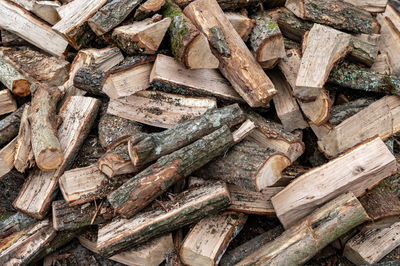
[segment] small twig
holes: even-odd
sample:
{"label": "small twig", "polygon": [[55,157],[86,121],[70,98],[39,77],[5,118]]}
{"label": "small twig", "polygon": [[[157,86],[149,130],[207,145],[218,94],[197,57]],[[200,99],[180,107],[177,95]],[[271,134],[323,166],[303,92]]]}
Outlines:
{"label": "small twig", "polygon": [[[98,209],[97,206],[96,207],[96,211],[91,221],[90,225],[92,225],[94,222],[95,218],[96,218],[99,211],[103,203],[103,200],[99,205]],[[98,205],[97,204],[95,199],[94,203],[95,201],[95,205]]]}

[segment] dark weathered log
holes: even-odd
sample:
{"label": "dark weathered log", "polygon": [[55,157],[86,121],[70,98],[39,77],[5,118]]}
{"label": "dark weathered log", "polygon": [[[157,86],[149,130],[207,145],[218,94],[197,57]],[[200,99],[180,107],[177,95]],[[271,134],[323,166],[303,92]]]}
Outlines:
{"label": "dark weathered log", "polygon": [[14,168],[14,163],[15,149],[17,141],[16,137],[13,140],[9,142],[6,146],[1,149],[0,150],[0,178],[5,175],[9,172]]}
{"label": "dark weathered log", "polygon": [[362,206],[355,196],[351,193],[343,194],[323,205],[308,216],[304,220],[289,228],[280,236],[274,240],[264,245],[254,252],[236,264],[238,265],[250,265],[254,264],[271,265],[299,265],[303,264],[311,258],[331,242],[358,225],[370,219]]}
{"label": "dark weathered log", "polygon": [[220,63],[219,68],[222,73],[231,83],[233,87],[245,100],[251,107],[266,106],[276,93],[274,86],[246,46],[215,0],[200,0],[192,3],[184,9],[184,13],[191,21],[207,38],[213,53],[218,59]]}
{"label": "dark weathered log", "polygon": [[16,148],[15,146],[14,166],[18,171],[22,173],[28,168],[34,167],[35,162],[31,142],[31,127],[30,123],[29,118],[31,111],[30,105],[25,105],[25,107],[21,118],[21,122],[17,139]]}
{"label": "dark weathered log", "polygon": [[18,232],[36,222],[36,220],[22,213],[18,212],[5,219],[0,221],[0,239],[4,238],[16,232]]}
{"label": "dark weathered log", "polygon": [[137,8],[135,12],[134,17],[137,20],[142,20],[152,15],[156,12],[160,10],[162,8],[166,1],[164,0],[147,0]]}
{"label": "dark weathered log", "polygon": [[8,90],[1,90],[0,93],[0,115],[6,114],[15,111],[17,108],[17,104],[10,91]]}
{"label": "dark weathered log", "polygon": [[73,84],[76,88],[81,89],[94,95],[102,96],[106,96],[102,90],[102,86],[105,80],[105,76],[106,74],[105,72],[98,69],[92,69],[94,68],[84,66],[79,69],[75,74],[73,80]]}
{"label": "dark weathered log", "polygon": [[16,136],[17,136],[19,130],[21,118],[23,113],[24,108],[24,104],[11,114],[0,120],[0,146],[2,146],[10,141]]}
{"label": "dark weathered log", "polygon": [[139,214],[129,220],[120,218],[99,229],[97,244],[101,255],[108,257],[127,249],[138,245],[147,241],[151,238],[167,233],[197,221],[210,214],[214,214],[227,207],[230,202],[230,197],[229,192],[225,184],[217,182],[217,183],[205,185],[198,188],[188,190],[180,194],[172,201],[161,203],[165,206],[165,210],[161,208]]}
{"label": "dark weathered log", "polygon": [[2,29],[0,33],[1,39],[1,44],[4,46],[19,46],[26,45],[27,43],[26,41],[15,34],[3,29]]}
{"label": "dark weathered log", "polygon": [[177,150],[195,141],[221,127],[224,125],[231,127],[244,121],[245,118],[243,113],[239,106],[235,104],[223,108],[210,110],[206,112],[201,116],[192,119],[176,125],[174,127],[159,133],[152,134],[138,142],[129,141],[129,154],[133,164],[138,167],[143,166],[161,157]]}

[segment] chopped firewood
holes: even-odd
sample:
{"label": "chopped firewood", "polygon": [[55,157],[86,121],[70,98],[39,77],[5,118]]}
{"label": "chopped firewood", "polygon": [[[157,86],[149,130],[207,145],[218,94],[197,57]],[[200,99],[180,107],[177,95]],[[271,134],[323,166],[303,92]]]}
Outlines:
{"label": "chopped firewood", "polygon": [[366,108],[354,115],[346,119],[338,125],[326,135],[318,141],[318,145],[321,151],[328,157],[333,157],[349,148],[370,138],[379,135],[382,139],[386,139],[400,130],[399,121],[397,121],[397,111],[400,111],[400,100],[398,96],[386,96],[381,99],[373,103]]}
{"label": "chopped firewood", "polygon": [[14,166],[14,162],[15,148],[17,142],[17,138],[14,138],[12,141],[0,150],[0,178],[12,170]]}
{"label": "chopped firewood", "polygon": [[[279,219],[286,229],[297,223],[295,222],[312,212],[315,208],[346,191],[351,191],[357,196],[363,195],[366,190],[376,185],[385,178],[397,172],[396,161],[394,157],[380,138],[376,138],[361,144],[355,148],[349,150],[341,156],[321,166],[311,170],[296,179],[283,190],[276,195],[271,199]],[[312,180],[313,190],[307,190],[301,189]],[[345,169],[342,165],[346,165]]]}
{"label": "chopped firewood", "polygon": [[83,67],[79,68],[79,69],[75,74],[73,81],[73,86],[79,89],[90,93],[94,95],[101,96],[106,96],[106,94],[102,91],[102,87],[104,82],[106,73],[103,71],[89,67]]}
{"label": "chopped firewood", "polygon": [[229,101],[236,101],[240,102],[244,100],[240,97],[236,92],[216,70],[212,69],[187,69],[181,64],[172,58],[165,55],[159,54],[157,57],[150,75],[150,83],[158,89],[163,91],[194,96],[210,96]]}
{"label": "chopped firewood", "polygon": [[274,60],[286,56],[282,34],[278,26],[270,16],[264,11],[261,12],[257,13],[252,17],[255,21],[255,25],[250,36],[250,46],[258,62],[262,62]]}
{"label": "chopped firewood", "polygon": [[50,207],[51,199],[53,193],[57,187],[59,177],[63,174],[64,170],[70,166],[74,159],[94,122],[99,106],[99,100],[92,98],[80,96],[73,96],[68,99],[61,108],[59,114],[63,121],[58,130],[58,137],[60,141],[62,153],[64,158],[57,170],[53,171],[41,171],[37,169],[31,172],[13,205],[16,209],[33,217],[41,219],[46,215]]}
{"label": "chopped firewood", "polygon": [[148,17],[161,9],[164,5],[166,1],[167,0],[147,0],[137,8],[135,12],[134,17],[137,20],[142,20]]}
{"label": "chopped firewood", "polygon": [[96,49],[92,49],[94,48],[82,50],[78,53],[81,53],[87,66],[89,66],[102,71],[107,71],[111,69],[115,66],[122,62],[124,58],[120,50],[116,47],[108,47],[110,48]]}
{"label": "chopped firewood", "polygon": [[242,14],[231,12],[226,12],[225,14],[228,19],[236,31],[245,42],[247,41],[252,30],[255,25],[255,21]]}
{"label": "chopped firewood", "polygon": [[105,5],[98,10],[88,21],[89,26],[93,31],[98,36],[102,35],[108,32],[114,28],[119,24],[130,14],[132,10],[140,4],[143,0],[135,0],[131,1],[127,0],[110,0],[112,1],[107,1]]}
{"label": "chopped firewood", "polygon": [[[51,54],[60,57],[66,50],[68,42],[54,31],[50,26],[38,19],[22,8],[5,0],[0,0],[0,27],[17,35],[30,43]],[[13,24],[9,22],[13,20]]]}
{"label": "chopped firewood", "polygon": [[318,23],[327,25],[337,29],[359,33],[365,33],[370,34],[379,32],[379,25],[374,17],[368,12],[361,8],[345,2],[336,0],[303,0],[299,1],[295,0],[286,1],[285,7],[292,11],[294,13],[300,18]]}
{"label": "chopped firewood", "polygon": [[[381,51],[385,51],[388,55],[392,66],[394,75],[400,75],[400,55],[398,52],[400,49],[400,41],[399,43],[400,35],[400,25],[396,26],[393,21],[395,17],[393,16],[400,16],[394,12],[392,13],[394,14],[389,17],[384,14],[378,14],[377,19],[381,26],[381,35],[379,47]],[[390,10],[390,5],[388,5],[386,9]],[[400,20],[400,18],[396,19]]]}
{"label": "chopped firewood", "polygon": [[0,115],[6,114],[12,112],[13,112],[17,109],[17,105],[16,102],[11,93],[9,90],[1,90],[0,93]]}
{"label": "chopped firewood", "polygon": [[259,192],[252,191],[243,189],[241,187],[234,185],[227,185],[231,195],[231,205],[226,209],[232,211],[250,214],[265,215],[275,215],[275,211],[272,205],[271,201],[271,197],[275,195],[283,189],[283,187],[268,187]]}
{"label": "chopped firewood", "polygon": [[218,265],[220,259],[224,253],[227,247],[232,240],[240,232],[247,220],[247,216],[243,214],[231,213],[233,214],[226,214],[212,215],[204,218],[194,226],[185,238],[180,249],[180,260],[186,265]]}
{"label": "chopped firewood", "polygon": [[56,24],[60,19],[60,18],[56,9],[58,7],[60,7],[60,3],[56,1],[46,1],[24,0],[10,0],[13,2],[19,5],[28,11],[29,11],[36,15],[47,22],[52,25]]}
{"label": "chopped firewood", "polygon": [[4,46],[18,46],[27,45],[27,43],[26,41],[15,34],[3,29],[1,29],[1,44]]}
{"label": "chopped firewood", "polygon": [[171,18],[168,17],[161,20],[160,15],[156,15],[152,18],[149,18],[141,21],[137,21],[131,24],[118,27],[113,30],[112,37],[115,42],[119,48],[128,54],[132,55],[137,54],[155,54],[158,49],[171,22]]}
{"label": "chopped firewood", "polygon": [[380,39],[381,35],[379,34],[366,34],[360,33],[362,34],[354,34],[355,37],[359,39],[369,43],[376,46],[379,46]]}
{"label": "chopped firewood", "polygon": [[400,13],[399,9],[396,10],[393,2],[391,2],[387,4],[384,14],[382,15],[389,18],[389,19],[393,24],[398,31],[400,28]]}
{"label": "chopped firewood", "polygon": [[[109,258],[112,260],[127,265],[137,266],[141,265],[152,266],[157,266],[163,262],[169,253],[173,251],[173,245],[172,234],[170,233],[153,239],[139,246],[117,254]],[[84,235],[82,235],[78,237],[80,244],[93,252],[98,253],[96,241],[89,239]],[[97,238],[94,234],[92,237]]]}
{"label": "chopped firewood", "polygon": [[[245,7],[260,4],[260,2],[265,2],[263,1],[257,0],[217,0],[218,4],[220,5],[222,9],[227,10],[234,10]],[[193,0],[176,0],[176,3],[182,8],[186,7],[188,5],[193,2],[195,1]],[[266,2],[271,2],[269,1],[265,1]]]}
{"label": "chopped firewood", "polygon": [[0,241],[0,265],[27,265],[37,254],[42,248],[44,246],[51,242],[56,236],[56,231],[52,227],[50,222],[47,218],[46,220],[40,221],[20,231],[15,233],[4,239]]}
{"label": "chopped firewood", "polygon": [[97,12],[108,0],[81,0],[79,1],[73,1],[57,9],[61,18],[52,28],[67,39],[70,45],[76,49],[79,49],[87,44],[94,37],[93,33],[89,31],[88,27],[87,22]]}
{"label": "chopped firewood", "polygon": [[390,60],[388,55],[385,51],[377,56],[375,61],[373,65],[371,66],[370,70],[377,73],[382,74],[391,75],[393,72]]}
{"label": "chopped firewood", "polygon": [[344,251],[344,256],[352,262],[357,265],[374,264],[382,259],[386,255],[400,245],[400,221],[393,224],[383,228],[377,229],[372,229],[358,234],[349,240],[346,244]]}
{"label": "chopped firewood", "polygon": [[4,220],[0,221],[0,239],[2,239],[16,232],[18,232],[36,222],[36,220],[26,215],[19,212],[18,212]]}
{"label": "chopped firewood", "polygon": [[203,114],[208,110],[216,107],[216,100],[212,98],[194,97],[189,97],[175,94],[171,94],[157,91],[142,91],[124,98],[116,99],[112,99],[109,103],[107,113],[156,127],[167,128],[173,127],[174,125]]}
{"label": "chopped firewood", "polygon": [[129,142],[129,154],[133,164],[136,166],[144,166],[150,162],[154,161],[161,157],[184,147],[210,133],[224,125],[231,127],[244,121],[244,115],[239,106],[236,104],[222,108],[209,110],[202,115],[187,121],[181,123],[169,129],[159,133],[149,134],[149,136],[135,143],[131,139]]}
{"label": "chopped firewood", "polygon": [[217,183],[205,185],[197,188],[187,190],[176,196],[173,200],[163,203],[168,211],[160,207],[154,210],[143,212],[130,219],[116,219],[112,222],[99,229],[98,235],[97,246],[101,255],[109,257],[127,249],[143,243],[154,237],[156,237],[195,222],[210,214],[214,214],[229,206],[230,202],[229,190],[224,183],[216,182]]}
{"label": "chopped firewood", "polygon": [[229,80],[233,87],[251,107],[266,106],[273,96],[277,93],[272,83],[257,62],[229,21],[218,4],[215,0],[199,0],[192,3],[185,8],[184,13],[191,21],[207,38],[213,53],[218,59],[220,63],[219,68],[222,74]]}
{"label": "chopped firewood", "polygon": [[24,108],[24,105],[23,105],[13,112],[1,120],[0,121],[0,146],[2,146],[10,142],[14,137],[18,135],[19,127],[20,127],[20,123]]}
{"label": "chopped firewood", "polygon": [[388,0],[344,0],[344,2],[346,2],[358,7],[359,7],[371,13],[380,13],[384,12],[388,2]]}
{"label": "chopped firewood", "polygon": [[280,236],[274,240],[264,245],[240,261],[237,265],[263,264],[261,265],[300,265],[306,262],[331,242],[358,225],[370,219],[362,206],[353,193],[349,192],[350,193],[342,194],[323,205],[310,214],[301,221],[297,219],[295,224],[289,228]]}
{"label": "chopped firewood", "polygon": [[31,111],[30,105],[26,104],[22,115],[21,120],[20,126],[15,149],[14,162],[14,166],[16,170],[22,173],[28,168],[34,167],[35,162],[31,144],[31,127],[30,123],[29,118]]}

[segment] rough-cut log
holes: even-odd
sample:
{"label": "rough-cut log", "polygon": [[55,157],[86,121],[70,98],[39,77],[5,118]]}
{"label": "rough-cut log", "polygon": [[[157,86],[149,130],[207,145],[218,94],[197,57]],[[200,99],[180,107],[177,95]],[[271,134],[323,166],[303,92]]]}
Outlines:
{"label": "rough-cut log", "polygon": [[[257,5],[263,2],[269,2],[271,1],[255,0],[217,0],[218,4],[220,5],[222,9],[227,10],[234,10],[249,6],[256,5]],[[190,4],[191,3],[195,1],[193,0],[176,0],[176,2],[179,6],[183,8]]]}
{"label": "rough-cut log", "polygon": [[216,107],[216,100],[211,98],[195,97],[190,97],[154,91],[142,91],[124,98],[116,99],[112,99],[109,103],[107,113],[153,126],[164,128],[169,128],[174,126],[174,125],[203,114],[208,110]]}
{"label": "rough-cut log", "polygon": [[[364,194],[366,190],[376,185],[382,180],[396,172],[396,161],[394,157],[380,138],[378,137],[362,144],[326,164],[311,170],[299,177],[271,199],[279,219],[286,229],[296,223],[300,219],[311,213],[314,209],[338,195],[347,191],[351,191],[357,196]],[[311,181],[313,185],[313,190],[304,189]]]}
{"label": "rough-cut log", "polygon": [[245,15],[237,13],[231,12],[226,12],[225,14],[232,25],[235,29],[236,31],[245,42],[248,40],[249,36],[250,35],[255,24],[254,20],[249,18]]}
{"label": "rough-cut log", "polygon": [[135,20],[142,20],[152,15],[156,12],[160,10],[164,5],[166,1],[164,0],[147,0],[137,8],[134,15]]}
{"label": "rough-cut log", "polygon": [[12,112],[13,112],[17,109],[17,105],[16,102],[11,93],[9,90],[1,90],[0,93],[0,115],[6,114]]}
{"label": "rough-cut log", "polygon": [[17,142],[17,138],[14,138],[12,141],[0,150],[0,178],[12,170],[14,166],[14,162],[15,148]]}
{"label": "rough-cut log", "polygon": [[184,13],[192,22],[207,38],[213,53],[218,59],[220,63],[219,68],[221,72],[231,83],[233,87],[245,100],[251,107],[266,106],[276,93],[274,86],[246,46],[227,18],[218,4],[215,0],[200,0],[192,3],[184,9]]}
{"label": "rough-cut log", "polygon": [[391,75],[393,72],[390,60],[388,54],[385,52],[383,52],[377,56],[375,61],[373,65],[371,66],[370,70],[377,73],[382,74]]}
{"label": "rough-cut log", "polygon": [[39,252],[43,246],[48,244],[54,239],[56,235],[56,231],[52,227],[50,222],[48,219],[36,223],[26,228],[19,232],[17,232],[4,239],[0,243],[0,265],[27,265]]}
{"label": "rough-cut log", "polygon": [[201,116],[192,119],[176,125],[174,127],[159,133],[152,134],[136,143],[129,141],[129,154],[133,164],[138,167],[144,166],[150,162],[154,161],[161,157],[184,147],[219,128],[224,125],[231,127],[244,121],[245,117],[242,111],[238,105],[234,104],[223,108],[209,110]]}
{"label": "rough-cut log", "polygon": [[217,183],[205,185],[198,188],[188,190],[178,195],[173,201],[163,202],[165,209],[160,208],[146,212],[143,212],[128,220],[120,218],[99,229],[97,244],[101,255],[108,257],[127,249],[138,245],[147,241],[151,238],[161,235],[195,222],[210,214],[214,214],[227,207],[230,203],[230,197],[228,189],[224,183]]}
{"label": "rough-cut log", "polygon": [[255,21],[255,25],[250,36],[250,46],[258,62],[262,62],[274,60],[284,57],[286,55],[285,50],[282,34],[277,24],[265,11],[262,11],[257,13],[252,17]]}
{"label": "rough-cut log", "polygon": [[25,0],[10,0],[13,2],[19,5],[28,11],[29,11],[36,15],[50,24],[53,25],[58,22],[60,18],[56,9],[56,8],[61,6],[60,5],[57,1],[45,1]]}
{"label": "rough-cut log", "polygon": [[18,232],[36,222],[36,220],[19,212],[18,212],[5,219],[1,221],[0,222],[0,239],[2,239],[16,232]]}
{"label": "rough-cut log", "polygon": [[61,20],[55,24],[52,28],[67,39],[70,45],[77,49],[77,50],[86,45],[95,35],[90,31],[88,27],[87,22],[94,15],[108,0],[81,0],[79,1],[73,1],[57,9],[61,18]]}
{"label": "rough-cut log", "polygon": [[379,25],[374,17],[369,12],[345,2],[336,0],[303,0],[299,1],[295,0],[290,0],[285,2],[285,7],[292,11],[294,13],[300,18],[312,21],[316,23],[325,24],[340,30],[351,31],[357,33],[365,33],[370,34],[379,32]]}
{"label": "rough-cut log", "polygon": [[18,109],[1,120],[0,121],[0,146],[2,146],[11,141],[14,137],[18,135],[19,127],[20,127],[20,123],[24,108],[24,105],[18,108]]}
{"label": "rough-cut log", "polygon": [[393,224],[379,229],[372,229],[358,234],[349,240],[346,244],[343,255],[352,262],[357,265],[362,265],[366,264],[370,265],[380,261],[383,257],[400,245],[400,221]]}
{"label": "rough-cut log", "polygon": [[367,107],[374,102],[374,98],[361,98],[350,102],[339,105],[334,106],[331,110],[331,116],[328,121],[332,126],[334,126],[338,125],[346,119],[354,115],[362,110]]}
{"label": "rough-cut log", "polygon": [[[5,0],[0,0],[0,27],[17,35],[30,43],[51,54],[57,56],[61,56],[66,50],[68,43],[65,39],[60,36],[49,26],[32,15],[27,11],[20,7]],[[13,24],[9,22],[13,20]]]}
{"label": "rough-cut log", "polygon": [[[111,257],[109,259],[128,265],[136,266],[139,265],[158,266],[166,259],[167,255],[173,251],[173,240],[171,233],[151,240],[137,247],[132,248]],[[81,245],[93,252],[98,253],[98,249],[96,245],[97,235],[90,235],[94,240],[88,238],[84,235],[82,235],[77,238],[81,244]]]}
{"label": "rough-cut log", "polygon": [[349,148],[374,136],[379,135],[382,139],[386,139],[400,130],[400,121],[397,120],[400,109],[400,100],[398,96],[386,96],[381,99],[373,103],[366,108],[351,117],[346,119],[338,125],[325,136],[318,141],[318,145],[321,151],[328,157],[333,157]]}
{"label": "rough-cut log", "polygon": [[399,30],[400,26],[396,27],[390,18],[385,16],[384,14],[378,14],[377,18],[381,26],[381,35],[379,47],[381,51],[385,51],[388,55],[391,63],[394,75],[400,75],[400,55],[398,52],[400,48],[400,41],[399,43],[400,35]]}
{"label": "rough-cut log", "polygon": [[15,150],[14,162],[14,166],[20,173],[24,172],[28,168],[34,167],[35,162],[31,144],[31,128],[29,118],[30,112],[31,114],[31,109],[29,105],[25,105],[25,107],[22,116],[18,135]]}
{"label": "rough-cut log", "polygon": [[186,265],[218,265],[219,261],[224,253],[231,240],[240,232],[247,220],[247,215],[233,213],[231,214],[226,214],[212,215],[205,218],[196,224],[186,236],[184,241],[180,249],[180,260]]}
{"label": "rough-cut log", "polygon": [[132,55],[137,54],[155,54],[164,37],[171,22],[171,18],[168,17],[161,20],[161,16],[156,14],[153,18],[149,18],[141,21],[137,21],[131,24],[118,27],[113,30],[112,37],[118,47],[122,50],[128,54]]}
{"label": "rough-cut log", "polygon": [[85,61],[86,65],[105,72],[111,69],[124,61],[124,57],[121,52],[117,47],[108,47],[110,48],[96,49],[92,48],[79,51],[83,57],[84,61]]}
{"label": "rough-cut log", "polygon": [[346,2],[358,7],[359,7],[371,13],[380,13],[384,12],[388,2],[388,0],[344,0],[344,2]]}
{"label": "rough-cut log", "polygon": [[274,240],[266,244],[235,265],[301,265],[310,259],[331,242],[360,224],[370,219],[362,206],[352,192],[343,194],[323,205],[308,216],[302,222],[297,220],[295,225],[289,228],[280,236]]}
{"label": "rough-cut log", "polygon": [[100,36],[108,32],[119,24],[130,14],[132,10],[140,4],[143,0],[111,0],[106,2],[106,4],[95,13],[88,21],[90,27],[96,35]]}
{"label": "rough-cut log", "polygon": [[158,196],[179,180],[189,175],[216,157],[225,152],[228,148],[234,144],[233,138],[229,129],[226,125],[221,128],[189,145],[159,159],[153,164],[125,183],[119,188],[110,194],[107,198],[117,213],[126,218],[131,217],[147,205]]}
{"label": "rough-cut log", "polygon": [[184,95],[199,96],[211,96],[220,99],[235,102],[242,102],[243,100],[223,77],[214,69],[187,69],[181,64],[172,58],[165,55],[159,54],[153,66],[150,76],[150,83],[158,89],[163,91],[182,94]]}
{"label": "rough-cut log", "polygon": [[229,190],[231,195],[231,205],[227,209],[232,211],[250,214],[265,215],[275,215],[275,211],[272,205],[270,198],[275,195],[283,189],[283,187],[271,187],[263,189],[261,192],[256,192],[248,190],[243,189],[238,186],[234,185],[228,185]]}
{"label": "rough-cut log", "polygon": [[102,86],[105,79],[105,77],[106,73],[103,71],[89,67],[84,66],[84,67],[79,68],[79,69],[75,74],[73,81],[73,86],[77,88],[90,93],[94,95],[101,96],[105,96],[107,95],[102,92]]}
{"label": "rough-cut log", "polygon": [[15,34],[3,29],[2,29],[0,34],[1,38],[1,44],[4,46],[19,46],[26,45],[27,43],[26,41]]}
{"label": "rough-cut log", "polygon": [[68,99],[61,108],[59,114],[63,121],[58,130],[58,137],[60,141],[62,153],[64,154],[64,159],[59,167],[56,171],[50,171],[46,172],[37,170],[33,171],[25,182],[16,200],[14,201],[13,206],[20,211],[38,219],[43,219],[49,209],[52,196],[57,187],[59,177],[63,174],[64,170],[70,167],[83,142],[88,134],[97,114],[99,106],[99,100],[93,98],[78,96],[73,96]]}

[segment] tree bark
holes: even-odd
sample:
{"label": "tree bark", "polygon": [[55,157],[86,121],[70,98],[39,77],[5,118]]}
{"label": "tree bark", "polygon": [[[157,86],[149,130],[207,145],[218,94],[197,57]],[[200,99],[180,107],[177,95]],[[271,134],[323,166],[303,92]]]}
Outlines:
{"label": "tree bark", "polygon": [[12,234],[20,231],[34,223],[36,223],[36,220],[22,213],[18,212],[4,220],[0,221],[0,239],[7,237]]}
{"label": "tree bark", "polygon": [[106,74],[105,72],[98,69],[92,69],[94,68],[84,66],[79,69],[76,73],[73,79],[73,84],[76,88],[81,89],[94,95],[103,97],[107,95],[102,91],[102,86],[105,80],[105,76]]}
{"label": "tree bark", "polygon": [[21,118],[23,113],[24,107],[25,105],[22,106],[18,108],[18,109],[1,120],[0,121],[0,146],[4,145],[10,141],[16,136],[17,136],[19,130]]}

